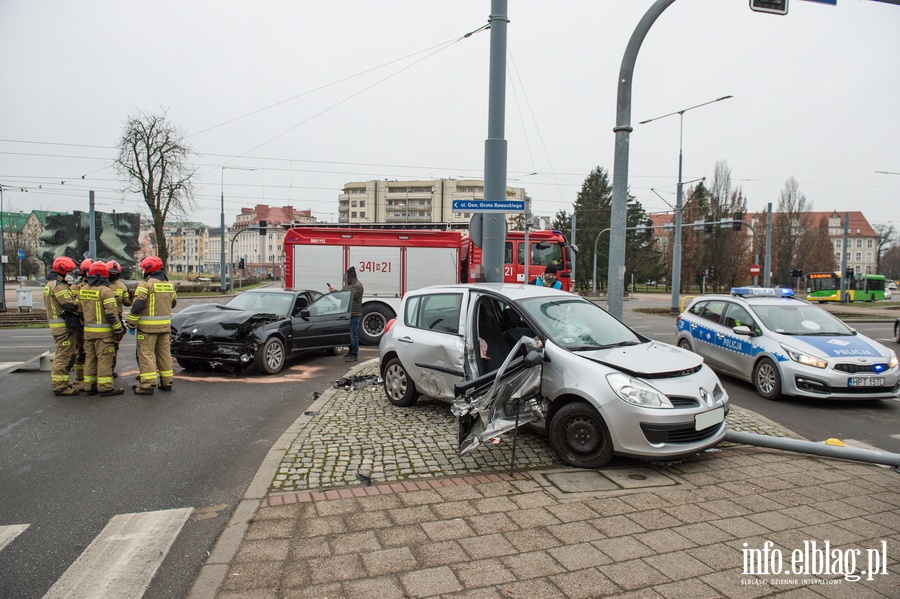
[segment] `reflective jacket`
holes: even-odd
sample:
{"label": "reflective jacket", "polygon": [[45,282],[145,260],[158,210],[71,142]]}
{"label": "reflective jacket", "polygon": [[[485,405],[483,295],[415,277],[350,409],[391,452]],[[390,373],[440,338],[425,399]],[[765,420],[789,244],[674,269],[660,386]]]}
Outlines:
{"label": "reflective jacket", "polygon": [[44,301],[50,330],[53,336],[60,336],[72,331],[67,331],[65,316],[77,318],[78,306],[77,296],[66,282],[59,279],[53,279],[48,281],[43,290]]}
{"label": "reflective jacket", "polygon": [[132,300],[127,287],[121,280],[117,280],[110,283],[109,287],[114,293],[116,297],[118,306],[118,313],[121,318],[124,312],[124,306],[132,306]]}
{"label": "reflective jacket", "polygon": [[135,291],[134,298],[127,320],[128,325],[146,333],[166,333],[170,332],[172,309],[176,302],[176,296],[174,284],[169,281],[151,277],[139,283]]}
{"label": "reflective jacket", "polygon": [[85,283],[80,290],[79,294],[83,312],[84,324],[84,339],[99,339],[106,338],[112,341],[116,333],[122,333],[122,326],[118,316],[117,300],[113,291],[105,284],[98,284],[94,285]]}

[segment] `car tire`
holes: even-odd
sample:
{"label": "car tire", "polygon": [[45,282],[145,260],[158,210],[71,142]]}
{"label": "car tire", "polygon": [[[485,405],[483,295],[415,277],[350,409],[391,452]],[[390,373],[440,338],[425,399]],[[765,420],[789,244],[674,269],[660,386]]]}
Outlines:
{"label": "car tire", "polygon": [[386,396],[389,403],[398,407],[409,407],[416,403],[419,395],[414,383],[409,377],[407,372],[398,358],[395,357],[389,360],[384,370],[383,383]]}
{"label": "car tire", "polygon": [[900,321],[896,321],[894,325],[894,337],[896,342],[900,344]]}
{"label": "car tire", "polygon": [[201,370],[203,365],[202,361],[192,359],[182,358],[175,358],[176,362],[187,372],[195,372]]}
{"label": "car tire", "polygon": [[597,410],[585,402],[568,403],[553,415],[549,428],[549,439],[551,445],[561,460],[567,465],[580,468],[599,468],[607,464],[613,456],[613,445],[607,426]]}
{"label": "car tire", "polygon": [[679,340],[677,344],[680,348],[693,352],[693,350],[690,341],[684,338],[683,338]]}
{"label": "car tire", "polygon": [[333,356],[337,356],[341,355],[344,351],[344,346],[334,346],[336,347],[329,348],[326,350],[326,354]]}
{"label": "car tire", "polygon": [[285,364],[286,358],[285,347],[282,341],[277,337],[269,337],[258,350],[255,355],[255,364],[258,370],[266,374],[275,374],[281,371]]}
{"label": "car tire", "polygon": [[776,400],[781,397],[782,383],[780,373],[775,363],[770,358],[762,358],[755,366],[753,374],[753,383],[758,394],[765,399],[770,400]]}
{"label": "car tire", "polygon": [[376,305],[368,308],[364,305],[360,321],[359,330],[359,338],[362,343],[369,345],[378,345],[384,333],[384,330],[389,320],[396,316],[390,309],[385,306]]}

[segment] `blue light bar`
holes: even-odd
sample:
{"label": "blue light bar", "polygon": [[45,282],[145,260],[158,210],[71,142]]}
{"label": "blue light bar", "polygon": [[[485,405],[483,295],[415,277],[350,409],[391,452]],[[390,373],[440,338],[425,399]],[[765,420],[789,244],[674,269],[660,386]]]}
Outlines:
{"label": "blue light bar", "polygon": [[754,296],[777,297],[793,297],[794,293],[792,289],[786,288],[771,288],[749,287],[733,287],[731,290],[731,295],[740,296]]}

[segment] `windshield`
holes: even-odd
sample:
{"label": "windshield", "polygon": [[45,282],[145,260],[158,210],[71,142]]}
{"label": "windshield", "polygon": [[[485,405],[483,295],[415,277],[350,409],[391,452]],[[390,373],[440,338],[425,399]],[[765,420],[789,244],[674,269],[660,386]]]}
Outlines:
{"label": "windshield", "polygon": [[778,333],[789,335],[852,335],[853,331],[841,321],[825,311],[812,305],[758,305],[753,308],[761,323],[767,328]]}
{"label": "windshield", "polygon": [[569,350],[580,350],[599,349],[616,346],[640,344],[642,340],[631,330],[601,308],[591,302],[578,298],[560,298],[541,297],[522,300],[520,304],[538,324],[549,338],[557,345]]}
{"label": "windshield", "polygon": [[243,293],[238,295],[225,305],[229,308],[248,311],[258,313],[273,313],[280,316],[287,316],[293,305],[293,296],[288,294],[280,293]]}

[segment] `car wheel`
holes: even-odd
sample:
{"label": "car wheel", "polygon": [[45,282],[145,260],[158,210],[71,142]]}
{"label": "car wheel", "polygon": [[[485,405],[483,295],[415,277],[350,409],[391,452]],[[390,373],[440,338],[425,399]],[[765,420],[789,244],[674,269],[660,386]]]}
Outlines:
{"label": "car wheel", "polygon": [[691,344],[687,339],[682,338],[678,342],[677,346],[688,351],[693,351]]}
{"label": "car wheel", "polygon": [[281,371],[284,366],[286,357],[284,345],[280,339],[276,337],[269,337],[255,354],[255,362],[257,369],[261,372],[268,374],[275,374]]}
{"label": "car wheel", "polygon": [[386,395],[388,400],[392,405],[400,407],[408,407],[416,403],[418,397],[418,393],[413,382],[409,377],[404,367],[398,358],[393,358],[388,362],[384,371],[383,382]]}
{"label": "car wheel", "polygon": [[596,409],[584,402],[574,402],[563,406],[554,416],[550,423],[549,434],[550,444],[563,462],[570,466],[582,468],[598,468],[607,464],[613,456],[613,445],[605,422]]}
{"label": "car wheel", "polygon": [[781,395],[781,377],[778,369],[774,362],[768,358],[763,358],[757,364],[754,370],[753,379],[754,385],[759,395],[764,398],[770,400],[777,400]]}
{"label": "car wheel", "polygon": [[900,343],[900,321],[896,322],[895,321],[894,330],[894,336],[897,343]]}
{"label": "car wheel", "polygon": [[344,346],[334,346],[336,347],[329,348],[325,351],[328,355],[337,356],[341,355],[344,351]]}
{"label": "car wheel", "polygon": [[202,362],[197,360],[190,359],[184,358],[176,358],[176,361],[185,371],[192,372],[198,371],[202,369]]}
{"label": "car wheel", "polygon": [[394,318],[395,314],[388,308],[383,306],[374,306],[368,309],[364,304],[362,316],[360,320],[359,335],[360,341],[368,345],[378,345],[384,332],[385,327],[390,319]]}

